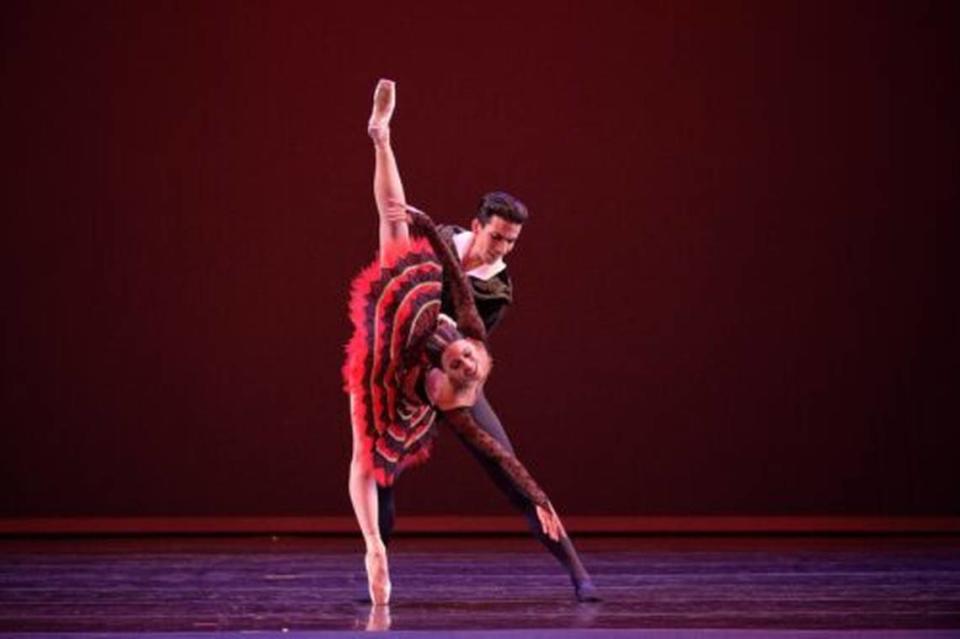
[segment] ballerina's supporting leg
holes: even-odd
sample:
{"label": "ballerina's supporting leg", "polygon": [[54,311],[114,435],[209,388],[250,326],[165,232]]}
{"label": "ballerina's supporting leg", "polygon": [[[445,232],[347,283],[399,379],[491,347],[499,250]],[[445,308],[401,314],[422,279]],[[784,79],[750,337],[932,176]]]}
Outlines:
{"label": "ballerina's supporting leg", "polygon": [[[365,564],[371,601],[376,605],[385,605],[389,603],[391,588],[386,548],[380,534],[378,518],[378,504],[377,485],[369,465],[369,461],[365,459],[357,428],[354,426],[353,455],[350,466],[349,485],[349,492],[354,511],[365,542],[366,549]],[[351,395],[350,407],[352,420],[354,415],[355,402]]]}
{"label": "ballerina's supporting leg", "polygon": [[[390,122],[395,104],[395,84],[388,80],[380,80],[375,90],[371,115],[368,124],[368,132],[374,143],[375,156],[373,190],[379,217],[379,248],[382,262],[395,250],[409,243],[409,233],[406,221],[405,196],[395,156],[390,143]],[[349,494],[366,546],[365,560],[371,599],[375,605],[389,603],[391,587],[390,583],[386,549],[381,533],[379,522],[377,485],[370,464],[370,451],[364,449],[361,430],[358,426],[354,411],[359,404],[351,394],[351,418],[354,422],[353,456],[350,467]]]}

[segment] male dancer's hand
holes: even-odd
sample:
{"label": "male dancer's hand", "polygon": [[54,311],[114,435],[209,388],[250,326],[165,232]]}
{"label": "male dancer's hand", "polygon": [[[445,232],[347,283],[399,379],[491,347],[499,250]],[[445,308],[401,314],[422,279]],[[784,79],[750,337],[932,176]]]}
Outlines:
{"label": "male dancer's hand", "polygon": [[554,541],[559,541],[560,537],[566,534],[558,516],[550,504],[549,510],[538,505],[536,508],[537,515],[542,527],[543,531],[548,537]]}

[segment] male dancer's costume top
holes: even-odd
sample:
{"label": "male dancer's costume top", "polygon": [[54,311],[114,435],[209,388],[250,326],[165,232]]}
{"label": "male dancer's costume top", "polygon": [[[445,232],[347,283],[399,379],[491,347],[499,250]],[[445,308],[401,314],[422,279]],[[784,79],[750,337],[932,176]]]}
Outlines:
{"label": "male dancer's costume top", "polygon": [[[449,302],[456,316],[459,331],[466,337],[485,342],[486,330],[470,291],[471,286],[450,246],[441,238],[431,220],[424,215],[413,214],[414,229],[424,234],[427,238],[411,240],[410,247],[366,267],[352,282],[350,312],[355,331],[347,347],[347,357],[344,367],[345,390],[354,398],[352,421],[362,448],[362,459],[369,463],[377,482],[384,486],[391,485],[402,470],[428,458],[434,436],[437,411],[428,402],[423,389],[424,376],[430,365],[424,354],[424,345],[441,320],[440,311],[444,271],[449,285]],[[445,422],[486,457],[501,467],[519,491],[545,509],[549,504],[547,497],[515,456],[499,442],[479,427],[468,408],[456,408],[442,413]],[[502,293],[497,303],[502,310]]]}
{"label": "male dancer's costume top", "polygon": [[[506,309],[513,301],[513,284],[507,268],[505,267],[491,277],[484,279],[467,274],[475,306],[488,334],[497,326],[504,316]],[[438,225],[438,234],[445,244],[456,252],[454,237],[468,232],[467,229],[454,225]],[[441,312],[452,316],[455,310],[451,294],[451,288],[448,286],[443,289]]]}

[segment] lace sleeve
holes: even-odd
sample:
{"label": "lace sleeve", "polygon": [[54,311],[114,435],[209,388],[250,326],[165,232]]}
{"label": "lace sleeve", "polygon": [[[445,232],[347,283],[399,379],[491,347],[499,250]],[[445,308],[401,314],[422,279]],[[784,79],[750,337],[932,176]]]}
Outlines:
{"label": "lace sleeve", "polygon": [[450,425],[452,429],[470,442],[484,455],[499,465],[507,474],[516,489],[540,507],[549,509],[549,501],[546,495],[520,461],[494,438],[479,427],[472,415],[469,408],[458,408],[441,412],[445,421]]}
{"label": "lace sleeve", "polygon": [[427,239],[443,266],[455,311],[458,328],[465,336],[486,342],[486,330],[477,310],[466,275],[463,270],[458,259],[448,245],[440,238],[435,225],[428,215],[408,207],[412,223],[417,230]]}

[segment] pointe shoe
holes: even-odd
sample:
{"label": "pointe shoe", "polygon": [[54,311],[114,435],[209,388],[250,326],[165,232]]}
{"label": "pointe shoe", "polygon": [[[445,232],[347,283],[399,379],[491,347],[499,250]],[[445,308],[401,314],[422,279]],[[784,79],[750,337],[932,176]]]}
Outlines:
{"label": "pointe shoe", "polygon": [[388,605],[391,592],[391,587],[386,552],[380,552],[367,552],[365,559],[365,563],[367,574],[369,591],[371,602],[375,605]]}
{"label": "pointe shoe", "polygon": [[396,98],[395,84],[392,80],[380,79],[374,93],[372,113],[368,122],[368,133],[375,143],[382,144],[389,141],[389,126],[395,106]]}
{"label": "pointe shoe", "polygon": [[389,605],[373,605],[370,608],[365,629],[367,631],[385,631],[390,629],[392,622]]}

